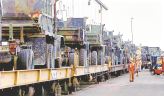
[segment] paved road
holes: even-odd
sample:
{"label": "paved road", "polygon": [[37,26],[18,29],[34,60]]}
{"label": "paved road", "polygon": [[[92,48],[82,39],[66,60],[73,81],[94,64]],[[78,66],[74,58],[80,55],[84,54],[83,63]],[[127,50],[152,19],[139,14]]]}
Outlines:
{"label": "paved road", "polygon": [[68,96],[164,96],[164,75],[152,75],[148,72],[150,71],[142,71],[144,72],[140,72],[138,77],[135,77],[135,81],[131,83],[127,80],[129,80],[129,74],[124,75],[116,78],[113,78],[111,79],[106,82],[100,83],[101,84],[92,85],[86,88],[81,90],[81,91],[76,92]]}

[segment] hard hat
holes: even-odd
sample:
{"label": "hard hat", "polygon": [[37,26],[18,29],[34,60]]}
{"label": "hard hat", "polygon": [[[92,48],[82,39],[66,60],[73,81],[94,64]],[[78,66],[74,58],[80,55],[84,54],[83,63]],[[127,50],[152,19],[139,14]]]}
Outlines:
{"label": "hard hat", "polygon": [[133,62],[133,58],[130,58],[130,62]]}

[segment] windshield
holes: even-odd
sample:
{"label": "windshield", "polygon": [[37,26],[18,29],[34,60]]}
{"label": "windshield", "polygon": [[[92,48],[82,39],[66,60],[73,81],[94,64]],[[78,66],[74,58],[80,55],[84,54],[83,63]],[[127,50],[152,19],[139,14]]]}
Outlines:
{"label": "windshield", "polygon": [[161,64],[162,62],[161,61],[161,57],[157,57],[157,64]]}

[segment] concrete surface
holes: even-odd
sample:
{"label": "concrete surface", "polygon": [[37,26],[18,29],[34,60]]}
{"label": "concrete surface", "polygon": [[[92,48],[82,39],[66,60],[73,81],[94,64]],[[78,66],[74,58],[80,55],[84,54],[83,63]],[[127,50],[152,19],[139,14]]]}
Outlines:
{"label": "concrete surface", "polygon": [[135,81],[133,82],[129,82],[129,74],[127,74],[120,76],[116,78],[113,78],[105,82],[99,83],[101,84],[92,85],[79,91],[73,93],[73,94],[67,96],[164,96],[164,75],[151,75],[149,71],[147,70],[140,72],[138,77],[135,76]]}

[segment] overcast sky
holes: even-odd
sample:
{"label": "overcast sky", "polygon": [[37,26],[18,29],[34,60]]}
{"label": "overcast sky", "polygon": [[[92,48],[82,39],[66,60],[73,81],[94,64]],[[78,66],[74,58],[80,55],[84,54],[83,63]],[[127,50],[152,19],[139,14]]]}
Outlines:
{"label": "overcast sky", "polygon": [[[126,40],[131,40],[131,29],[130,24],[131,26],[130,20],[131,22],[130,18],[133,17],[133,25],[134,43],[138,45],[141,43],[142,45],[155,46],[159,46],[164,50],[164,23],[164,0],[100,0],[108,7],[109,11],[103,11],[103,22],[106,26],[107,31],[108,30],[114,30],[116,35],[119,31],[122,35],[123,33],[123,39]],[[88,2],[88,0],[60,0],[60,5],[65,5],[65,9],[67,10],[67,15],[66,12],[58,12],[60,13],[59,17],[62,18],[61,14],[63,14],[63,16],[72,17],[89,17],[88,22],[89,23],[95,23],[99,24],[100,22],[100,15],[98,11],[100,7],[96,4],[95,0],[91,0],[91,3],[89,7]],[[59,8],[59,2],[58,3],[58,9],[64,9],[60,6]]]}

